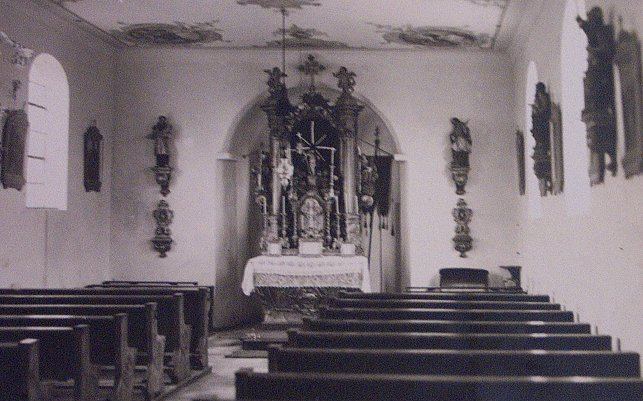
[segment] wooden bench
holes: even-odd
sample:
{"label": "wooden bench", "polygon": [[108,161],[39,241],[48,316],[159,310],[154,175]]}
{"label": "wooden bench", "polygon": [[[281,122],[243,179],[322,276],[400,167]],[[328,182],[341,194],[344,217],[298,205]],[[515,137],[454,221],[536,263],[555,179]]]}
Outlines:
{"label": "wooden bench", "polygon": [[346,299],[348,298],[355,299],[415,299],[438,300],[485,301],[507,301],[530,302],[550,302],[550,297],[547,295],[536,295],[508,293],[477,293],[465,292],[415,293],[372,293],[350,292],[339,292],[338,297]]}
{"label": "wooden bench", "polygon": [[143,305],[149,302],[157,303],[157,326],[159,334],[165,336],[165,352],[167,356],[170,375],[173,382],[179,382],[190,376],[190,353],[189,348],[190,344],[191,330],[189,326],[185,324],[183,298],[183,294],[163,295],[104,295],[77,295],[0,295],[0,305],[24,304],[43,305],[55,305],[59,304],[70,305]]}
{"label": "wooden bench", "polygon": [[236,395],[238,400],[288,400],[379,401],[420,400],[443,401],[467,400],[484,401],[641,401],[643,392],[643,382],[638,378],[586,378],[580,379],[573,377],[547,378],[537,377],[443,376],[310,373],[256,373],[249,370],[236,372]]}
{"label": "wooden bench", "polygon": [[354,299],[330,298],[328,305],[332,307],[343,308],[411,308],[434,309],[461,309],[465,310],[476,309],[494,309],[498,310],[502,309],[521,310],[561,310],[560,304],[536,302],[502,301],[467,301],[445,300],[428,300],[406,299]]}
{"label": "wooden bench", "polygon": [[312,332],[289,329],[287,346],[306,348],[379,348],[402,349],[449,349],[472,350],[478,349],[531,350],[595,350],[609,351],[611,347],[611,337],[603,335],[577,334],[471,334],[449,333],[387,333],[365,332]]}
{"label": "wooden bench", "polygon": [[549,377],[572,376],[615,377],[640,377],[639,355],[635,353],[616,353],[608,351],[551,351],[535,353],[530,351],[465,350],[355,349],[294,348],[272,345],[268,347],[269,372],[363,373],[441,375],[469,376],[473,375],[496,376],[545,376]]}
{"label": "wooden bench", "polygon": [[515,310],[465,310],[449,309],[385,308],[320,308],[319,313],[320,318],[343,319],[378,319],[409,320],[407,319],[466,321],[521,321],[574,322],[573,312],[568,311],[553,311],[541,310],[537,311]]}
{"label": "wooden bench", "polygon": [[198,282],[164,281],[103,281],[100,287],[140,287],[155,288],[159,287],[163,288],[169,286],[181,288],[188,287],[195,287],[207,289],[210,295],[209,320],[209,330],[211,335],[215,330],[214,322],[215,320],[214,302],[215,290],[215,286],[201,286]]}
{"label": "wooden bench", "polygon": [[566,333],[591,334],[591,328],[589,324],[585,323],[525,321],[516,322],[470,321],[465,322],[442,320],[373,320],[351,319],[321,319],[304,317],[303,322],[303,328],[308,331],[333,331],[337,332],[346,331],[391,332],[424,332],[447,333],[514,333],[518,334],[541,333]]}
{"label": "wooden bench", "polygon": [[113,379],[112,400],[131,401],[133,396],[134,384],[134,369],[136,362],[136,349],[128,347],[127,326],[127,314],[118,314],[113,316],[0,316],[0,326],[15,327],[73,327],[79,325],[88,325],[90,334],[90,359],[94,365],[102,367],[110,367],[110,371],[113,371]]}
{"label": "wooden bench", "polygon": [[42,392],[40,380],[38,346],[38,340],[34,339],[26,339],[18,342],[10,343],[0,343],[0,392],[3,400],[38,401],[42,400]]}
{"label": "wooden bench", "polygon": [[150,396],[158,395],[163,389],[164,385],[163,376],[164,372],[163,365],[165,338],[159,335],[157,329],[157,306],[154,302],[143,305],[0,305],[0,315],[14,315],[18,316],[41,315],[47,315],[66,316],[70,315],[89,316],[114,316],[122,312],[127,315],[128,330],[127,334],[130,347],[137,349],[137,364],[145,367],[146,374],[144,391]]}
{"label": "wooden bench", "polygon": [[74,385],[74,398],[78,401],[95,401],[99,399],[98,384],[98,375],[97,368],[91,363],[90,354],[90,338],[89,327],[85,325],[78,325],[72,328],[66,327],[0,327],[0,342],[9,342],[20,341],[24,339],[37,339],[39,343],[38,349],[39,355],[39,370],[41,379],[59,382],[66,382],[73,379]]}

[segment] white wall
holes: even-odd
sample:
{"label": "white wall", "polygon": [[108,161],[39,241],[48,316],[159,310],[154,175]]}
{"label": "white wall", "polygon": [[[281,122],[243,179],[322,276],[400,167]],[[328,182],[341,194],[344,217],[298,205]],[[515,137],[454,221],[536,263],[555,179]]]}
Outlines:
{"label": "white wall", "polygon": [[[244,227],[237,226],[239,201],[247,199],[247,189],[236,185],[238,175],[247,175],[247,164],[215,160],[217,153],[231,148],[231,137],[245,112],[266,89],[263,69],[279,64],[279,53],[259,50],[139,49],[121,53],[118,71],[118,125],[114,145],[112,225],[112,261],[117,278],[189,279],[218,284],[222,315],[220,326],[240,320],[238,282],[245,261],[242,253]],[[402,169],[402,207],[403,284],[426,285],[434,280],[438,269],[447,266],[487,267],[515,263],[518,201],[516,178],[511,70],[504,56],[488,52],[467,52],[436,50],[428,52],[343,51],[315,53],[328,68],[321,81],[324,85],[336,86],[331,73],[343,64],[357,73],[357,95],[369,100],[386,121],[407,159]],[[159,259],[148,243],[155,229],[151,213],[160,195],[149,168],[154,164],[151,141],[144,139],[159,114],[167,115],[176,128],[176,156],[172,163],[176,168],[168,201],[176,214],[172,228],[176,244],[166,259]],[[454,223],[450,214],[458,199],[447,169],[450,158],[448,147],[449,119],[455,116],[469,121],[474,142],[472,172],[465,197],[475,213],[471,227],[475,246],[468,259],[460,259],[453,248]],[[289,85],[297,87],[302,81],[295,67],[307,54],[292,52],[288,59]]]}
{"label": "white wall", "polygon": [[[110,278],[109,246],[111,140],[114,117],[113,109],[114,52],[112,48],[53,14],[29,1],[0,0],[0,31],[6,32],[11,38],[36,51],[50,53],[60,61],[66,71],[70,85],[70,117],[68,207],[67,211],[26,209],[24,190],[0,189],[0,286],[52,286],[76,286]],[[101,193],[85,193],[83,185],[83,134],[93,119],[97,120],[98,126],[105,137],[102,172],[103,189]],[[4,56],[0,70],[0,102],[3,108],[11,106],[11,80],[19,77],[24,80],[23,90],[27,89],[26,74],[29,70],[17,71],[7,62]]]}
{"label": "white wall", "polygon": [[[620,140],[618,176],[612,177],[607,172],[605,183],[590,188],[584,127],[578,132],[564,132],[564,145],[566,189],[562,195],[536,199],[536,204],[529,202],[527,195],[521,199],[520,251],[525,268],[526,282],[532,291],[553,294],[555,299],[580,314],[581,320],[597,325],[600,332],[621,338],[624,349],[643,352],[641,300],[643,296],[643,212],[640,206],[643,190],[641,176],[625,180],[619,160],[623,157],[621,134]],[[525,82],[528,62],[532,59],[537,64],[539,77],[550,89],[553,101],[560,102],[561,97],[560,66],[560,38],[565,1],[534,1],[526,12],[525,23],[519,31],[520,45],[511,49],[515,80],[514,95],[516,100],[514,116],[516,124],[523,127],[525,116]],[[625,29],[636,29],[640,36],[643,32],[643,4],[638,0],[593,1],[587,1],[587,8],[599,4],[608,16],[623,16]],[[527,148],[528,158],[533,150]],[[527,173],[533,175],[533,171],[528,168]],[[528,191],[537,192],[532,186]],[[534,214],[534,208],[541,210]]]}

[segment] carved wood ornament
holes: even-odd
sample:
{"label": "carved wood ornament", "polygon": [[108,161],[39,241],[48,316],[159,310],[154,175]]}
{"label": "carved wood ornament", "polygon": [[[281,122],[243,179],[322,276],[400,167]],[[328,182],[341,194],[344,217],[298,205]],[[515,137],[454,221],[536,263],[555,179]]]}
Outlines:
{"label": "carved wood ornament", "polygon": [[[617,171],[617,135],[614,100],[613,62],[616,49],[612,26],[604,23],[602,10],[598,7],[594,7],[589,11],[587,20],[578,17],[578,23],[588,37],[588,68],[584,79],[585,107],[582,113],[582,118],[587,128],[587,141],[590,152],[590,163],[589,172],[591,185],[603,183],[606,169],[615,175]],[[605,160],[609,156],[609,163]]]}
{"label": "carved wood ornament", "polygon": [[466,253],[472,249],[472,243],[473,239],[470,235],[470,230],[468,226],[471,220],[473,214],[472,209],[470,209],[464,199],[460,198],[457,203],[457,207],[453,209],[452,213],[454,220],[456,223],[455,235],[453,239],[456,250],[460,253],[460,257],[464,258],[466,257]]}

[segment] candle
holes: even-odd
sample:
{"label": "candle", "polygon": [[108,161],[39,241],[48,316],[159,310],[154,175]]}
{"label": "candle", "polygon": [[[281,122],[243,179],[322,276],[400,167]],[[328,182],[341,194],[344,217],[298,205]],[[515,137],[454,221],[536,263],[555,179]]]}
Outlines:
{"label": "candle", "polygon": [[282,196],[282,213],[285,217],[286,211],[286,200],[285,196]]}

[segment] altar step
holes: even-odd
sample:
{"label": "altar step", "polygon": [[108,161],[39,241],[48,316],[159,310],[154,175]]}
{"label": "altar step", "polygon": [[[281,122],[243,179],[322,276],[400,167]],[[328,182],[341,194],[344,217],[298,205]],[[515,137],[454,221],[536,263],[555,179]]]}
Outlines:
{"label": "altar step", "polygon": [[249,351],[266,351],[271,344],[286,344],[288,341],[288,333],[284,330],[282,331],[264,331],[256,333],[250,333],[241,339],[242,346],[242,350]]}

